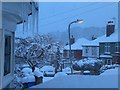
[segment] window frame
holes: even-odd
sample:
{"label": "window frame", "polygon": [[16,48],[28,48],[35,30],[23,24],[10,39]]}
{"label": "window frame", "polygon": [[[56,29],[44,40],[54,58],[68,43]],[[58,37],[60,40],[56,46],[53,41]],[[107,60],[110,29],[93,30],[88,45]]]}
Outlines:
{"label": "window frame", "polygon": [[105,53],[110,54],[110,43],[105,43]]}
{"label": "window frame", "polygon": [[97,47],[92,47],[92,56],[97,56]]}
{"label": "window frame", "polygon": [[115,53],[120,53],[120,47],[119,44],[120,46],[119,42],[116,42],[115,45]]}
{"label": "window frame", "polygon": [[[15,63],[11,61],[14,59],[14,46],[13,48],[14,44],[14,33],[13,32],[5,31],[4,32],[4,43],[3,41],[4,45],[4,50],[3,48],[4,52],[3,55],[4,53],[4,57],[3,61],[4,59],[3,64],[3,76],[6,77],[12,74],[13,73],[13,69],[12,71],[14,65],[11,65]],[[6,36],[10,36],[11,37],[10,40],[11,38],[10,42],[11,46],[11,50],[10,53],[11,51],[10,58],[10,73],[6,74],[5,74],[4,70],[5,72],[4,68],[5,64],[5,38]]]}

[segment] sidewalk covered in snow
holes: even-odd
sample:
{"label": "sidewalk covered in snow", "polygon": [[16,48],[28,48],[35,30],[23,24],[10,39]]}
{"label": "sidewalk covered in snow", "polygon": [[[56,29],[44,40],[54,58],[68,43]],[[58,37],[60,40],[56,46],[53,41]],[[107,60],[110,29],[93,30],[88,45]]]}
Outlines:
{"label": "sidewalk covered in snow", "polygon": [[111,69],[106,71],[102,74],[98,76],[82,75],[74,75],[62,76],[58,78],[58,77],[55,78],[42,84],[32,87],[33,88],[118,88],[118,68],[114,68],[116,69]]}

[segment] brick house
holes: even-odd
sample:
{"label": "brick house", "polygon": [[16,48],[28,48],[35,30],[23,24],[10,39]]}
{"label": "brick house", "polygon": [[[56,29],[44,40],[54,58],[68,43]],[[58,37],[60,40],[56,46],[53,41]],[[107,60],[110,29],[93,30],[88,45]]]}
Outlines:
{"label": "brick house", "polygon": [[114,33],[109,37],[105,40],[107,41],[104,41],[100,42],[100,46],[99,51],[100,49],[100,59],[102,59],[103,60],[105,64],[120,64],[120,42],[118,40],[118,33],[116,32]]}
{"label": "brick house", "polygon": [[90,57],[95,58],[99,58],[104,61],[105,64],[107,64],[120,63],[120,42],[118,42],[118,33],[119,32],[115,31],[115,26],[113,21],[108,21],[107,25],[106,26],[106,34],[100,37],[98,37],[98,38],[94,40],[89,42],[90,43],[84,44],[83,45],[83,55],[81,55],[85,58],[90,58],[88,57],[92,58]]}
{"label": "brick house", "polygon": [[[84,44],[88,42],[90,40],[88,40],[84,38],[81,38],[76,41],[77,42],[71,43],[71,45],[72,59],[74,60],[78,60],[82,59],[82,44]],[[63,58],[65,59],[69,59],[69,45],[68,45],[64,47],[63,54]]]}
{"label": "brick house", "polygon": [[101,43],[99,44],[100,48],[99,47],[100,53],[99,51],[100,55],[100,59],[102,59],[103,60],[105,64],[117,64],[115,63],[120,64],[120,43],[118,39],[118,31],[115,31],[115,26],[113,22],[114,21],[109,21],[106,27],[106,37],[108,37],[103,40],[99,42]]}

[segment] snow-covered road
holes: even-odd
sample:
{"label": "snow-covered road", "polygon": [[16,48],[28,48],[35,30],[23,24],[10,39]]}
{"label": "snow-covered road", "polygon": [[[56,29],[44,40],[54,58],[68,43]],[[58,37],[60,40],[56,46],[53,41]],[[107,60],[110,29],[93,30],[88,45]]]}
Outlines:
{"label": "snow-covered road", "polygon": [[107,70],[105,72],[98,76],[82,75],[74,75],[62,76],[58,78],[59,77],[56,77],[53,79],[49,81],[45,82],[42,84],[32,87],[33,88],[118,88],[118,68],[113,69]]}

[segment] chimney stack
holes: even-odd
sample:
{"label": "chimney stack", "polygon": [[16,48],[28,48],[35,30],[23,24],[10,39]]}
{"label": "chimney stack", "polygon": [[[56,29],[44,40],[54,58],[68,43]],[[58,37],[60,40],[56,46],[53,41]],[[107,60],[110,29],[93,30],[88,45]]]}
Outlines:
{"label": "chimney stack", "polygon": [[112,21],[108,21],[106,28],[106,37],[110,36],[113,32],[114,34],[115,26],[115,25],[113,21],[111,20]]}
{"label": "chimney stack", "polygon": [[75,43],[75,39],[72,34],[72,37],[70,39],[70,44],[71,44]]}

